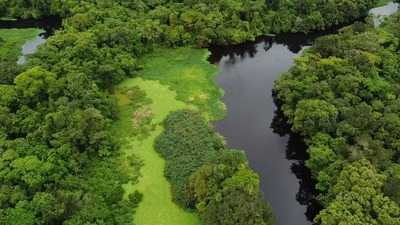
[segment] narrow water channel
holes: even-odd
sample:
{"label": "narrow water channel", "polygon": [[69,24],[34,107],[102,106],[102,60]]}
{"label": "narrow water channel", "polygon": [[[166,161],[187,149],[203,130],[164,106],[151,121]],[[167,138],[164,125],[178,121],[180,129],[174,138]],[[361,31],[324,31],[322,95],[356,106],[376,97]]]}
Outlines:
{"label": "narrow water channel", "polygon": [[[261,38],[257,41],[234,46],[218,47],[212,47],[210,61],[218,65],[220,70],[217,82],[225,91],[224,101],[228,110],[227,118],[215,124],[216,128],[226,139],[229,147],[241,149],[245,151],[252,167],[260,176],[262,189],[266,200],[271,204],[273,211],[277,218],[277,225],[309,225],[319,209],[318,203],[313,199],[314,184],[303,162],[308,158],[305,147],[300,138],[293,134],[288,134],[288,128],[284,120],[277,111],[272,94],[274,81],[283,73],[289,70],[297,56],[301,55],[304,49],[311,45],[314,39],[332,32],[316,33],[307,35],[297,34],[282,36]],[[386,15],[394,13],[399,5],[391,3],[385,6],[370,11],[375,15]]]}
{"label": "narrow water channel", "polygon": [[43,32],[36,37],[35,39],[29,40],[22,46],[21,56],[19,58],[16,64],[22,64],[26,63],[27,57],[28,56],[36,52],[39,45],[45,43],[46,39],[54,33],[56,29],[58,29],[61,25],[61,19],[57,17],[50,17],[37,20],[32,19],[22,20],[0,20],[0,29],[5,29],[16,28],[20,29],[27,28],[37,28],[42,30]]}
{"label": "narrow water channel", "polygon": [[21,65],[26,63],[27,59],[28,56],[36,52],[38,47],[42,44],[46,42],[45,36],[43,33],[38,35],[35,39],[29,40],[22,46],[21,56],[19,58],[17,62],[18,65]]}

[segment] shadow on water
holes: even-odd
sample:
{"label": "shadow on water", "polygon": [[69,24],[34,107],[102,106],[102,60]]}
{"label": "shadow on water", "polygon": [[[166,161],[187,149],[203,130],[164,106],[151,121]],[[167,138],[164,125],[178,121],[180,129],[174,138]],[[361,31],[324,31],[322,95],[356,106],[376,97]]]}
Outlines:
{"label": "shadow on water", "polygon": [[223,57],[229,57],[232,61],[239,58],[243,59],[248,57],[253,58],[257,53],[257,44],[262,43],[265,45],[263,50],[267,51],[275,44],[280,44],[284,46],[293,53],[297,54],[301,52],[305,46],[311,46],[314,40],[322,36],[333,34],[337,33],[339,29],[344,26],[337,26],[325,31],[312,32],[307,34],[303,33],[294,33],[284,34],[273,36],[262,36],[257,38],[253,41],[248,41],[237,45],[221,46],[216,45],[209,48],[212,54],[209,58],[210,63],[218,64]]}
{"label": "shadow on water", "polygon": [[[293,65],[294,59],[313,43],[316,38],[326,35],[336,33],[340,27],[336,27],[330,30],[305,34],[290,34],[257,38],[257,40],[237,45],[225,46],[214,46],[210,48],[211,54],[209,61],[218,65],[220,72],[216,82],[225,90],[224,101],[228,110],[227,116],[224,120],[216,122],[215,127],[225,138],[229,147],[245,150],[251,166],[260,176],[261,186],[265,199],[270,203],[278,221],[276,225],[311,225],[314,218],[321,208],[316,200],[315,181],[312,180],[310,172],[304,164],[308,157],[305,144],[302,137],[290,132],[290,127],[276,105],[272,94],[274,82]],[[373,9],[372,14],[377,15],[384,14],[388,11],[387,7]],[[396,8],[397,4],[388,4]]]}
{"label": "shadow on water", "polygon": [[291,166],[291,171],[296,177],[299,181],[299,190],[296,196],[296,200],[302,205],[306,205],[307,209],[305,215],[309,221],[312,221],[322,208],[322,206],[315,197],[318,193],[315,188],[316,182],[312,177],[311,171],[306,167],[305,162],[309,157],[307,151],[307,147],[302,136],[291,131],[291,126],[287,123],[287,119],[284,115],[279,106],[278,105],[278,109],[276,109],[274,117],[270,127],[274,133],[284,136],[288,135],[289,137],[288,142],[286,148],[286,158],[289,160],[294,161]]}
{"label": "shadow on water", "polygon": [[[314,218],[321,208],[315,198],[317,194],[315,188],[315,182],[305,164],[308,156],[303,138],[290,132],[290,128],[275,102],[272,94],[274,81],[278,79],[281,74],[287,72],[294,63],[294,59],[313,43],[316,38],[326,35],[336,33],[340,27],[336,27],[330,30],[305,34],[291,34],[256,38],[257,40],[237,45],[225,46],[214,46],[210,48],[211,54],[209,61],[218,65],[220,71],[216,81],[225,91],[224,101],[228,109],[227,117],[223,120],[215,123],[215,127],[226,139],[228,146],[232,148],[243,149],[246,153],[251,166],[260,176],[261,186],[265,199],[271,204],[273,211],[277,218],[277,225],[311,225]],[[387,7],[371,11],[375,15],[385,14]],[[396,4],[389,5],[397,8]]]}
{"label": "shadow on water", "polygon": [[56,30],[61,27],[62,23],[62,22],[61,18],[57,17],[46,17],[48,18],[38,19],[29,19],[7,20],[0,20],[0,29],[21,28],[37,28],[41,29],[45,31],[42,35],[45,37],[43,38],[47,38],[52,35],[53,35]]}
{"label": "shadow on water", "polygon": [[303,139],[299,136],[290,132],[290,127],[276,105],[272,93],[274,81],[283,73],[287,71],[293,64],[294,58],[300,55],[304,49],[311,45],[315,39],[321,36],[338,32],[334,29],[328,31],[309,34],[297,34],[281,35],[273,37],[260,37],[254,42],[247,42],[242,44],[224,47],[215,46],[210,49],[212,53],[209,59],[211,62],[219,65],[220,71],[217,82],[225,91],[224,101],[228,109],[228,114],[225,119],[216,123],[216,128],[226,139],[229,147],[245,150],[251,166],[260,176],[261,186],[265,199],[270,203],[277,218],[277,225],[309,225],[321,208],[315,198],[314,182],[311,178],[310,172],[305,166],[305,161],[308,157]]}

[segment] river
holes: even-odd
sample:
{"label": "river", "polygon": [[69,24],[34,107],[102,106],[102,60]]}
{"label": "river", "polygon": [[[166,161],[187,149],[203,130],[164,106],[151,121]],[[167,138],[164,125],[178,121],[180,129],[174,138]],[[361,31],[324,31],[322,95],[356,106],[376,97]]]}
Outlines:
{"label": "river", "polygon": [[[311,178],[308,169],[304,166],[304,162],[308,157],[305,146],[301,138],[289,133],[289,128],[277,110],[272,93],[274,81],[292,66],[296,57],[302,54],[303,50],[312,44],[316,38],[336,31],[308,34],[295,34],[273,37],[260,38],[254,42],[245,43],[240,45],[211,48],[210,61],[218,65],[220,71],[216,81],[224,89],[225,95],[223,99],[227,107],[228,113],[225,119],[216,123],[216,129],[225,137],[229,147],[241,149],[246,152],[251,167],[259,174],[261,181],[261,187],[265,198],[271,205],[277,220],[276,225],[310,225],[313,218],[319,212],[320,207],[314,199],[314,183]],[[399,5],[390,3],[388,5],[371,10],[372,15],[389,15],[395,12]]]}

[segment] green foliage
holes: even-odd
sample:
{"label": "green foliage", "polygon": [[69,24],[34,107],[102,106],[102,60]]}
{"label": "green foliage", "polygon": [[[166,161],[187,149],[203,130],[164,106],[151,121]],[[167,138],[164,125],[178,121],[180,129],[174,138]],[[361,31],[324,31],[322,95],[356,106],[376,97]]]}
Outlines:
{"label": "green foliage", "polygon": [[313,134],[320,131],[329,133],[330,129],[335,126],[336,120],[338,115],[338,111],[334,105],[332,105],[325,101],[317,99],[311,99],[309,100],[303,100],[299,102],[296,108],[293,124],[293,129],[296,131],[303,132],[306,134]]}
{"label": "green foliage", "polygon": [[217,120],[223,118],[225,114],[225,108],[221,100],[223,93],[214,81],[217,74],[217,68],[206,60],[210,52],[204,49],[182,48],[176,49],[159,49],[152,53],[146,55],[143,59],[144,68],[141,73],[141,77],[152,80],[158,80],[163,84],[167,85],[177,92],[177,96],[178,100],[195,105],[209,120]]}
{"label": "green foliage", "polygon": [[165,174],[171,183],[175,198],[179,203],[189,207],[195,207],[206,225],[230,225],[237,224],[241,225],[272,224],[273,218],[271,210],[263,201],[260,190],[259,177],[249,168],[246,157],[242,152],[226,149],[221,139],[200,114],[192,111],[185,110],[175,112],[169,115],[164,123],[165,131],[156,139],[156,149],[167,161]]}
{"label": "green foliage", "polygon": [[243,168],[247,168],[247,164],[245,155],[241,152],[233,150],[231,151],[221,151],[217,158],[211,162],[203,165],[190,176],[188,186],[187,193],[192,205],[196,205],[199,211],[204,211],[209,201],[213,199],[220,192],[222,188],[223,181],[230,177],[237,172],[238,169]]}
{"label": "green foliage", "polygon": [[[378,0],[378,2],[376,4],[377,7],[383,6],[389,3],[390,2],[392,1],[389,0]],[[396,2],[395,0],[394,2]]]}
{"label": "green foliage", "polygon": [[97,83],[100,88],[110,88],[135,72],[138,68],[135,58],[125,51],[122,46],[114,46],[103,47],[99,40],[100,37],[91,32],[64,32],[50,38],[46,43],[44,48],[38,52],[32,60],[32,64],[39,64],[43,67],[57,73],[67,71],[72,71],[81,73]]}
{"label": "green foliage", "polygon": [[[131,181],[123,186],[126,195],[134,193],[138,191],[144,196],[135,212],[134,219],[134,224],[147,225],[159,224],[174,225],[178,224],[193,225],[200,225],[200,220],[197,215],[198,214],[187,212],[183,209],[173,202],[170,184],[164,175],[165,167],[165,160],[158,154],[154,148],[154,143],[156,138],[162,131],[162,123],[167,116],[172,112],[189,106],[175,99],[177,94],[167,86],[162,85],[157,81],[144,80],[140,78],[132,78],[126,80],[116,88],[115,94],[118,99],[119,119],[113,124],[113,134],[122,141],[120,150],[123,155],[123,164],[128,164],[126,166],[132,175],[138,175],[140,179],[131,179]],[[151,122],[154,129],[139,133],[132,122],[135,121],[135,111],[143,112],[143,108],[151,112]],[[140,168],[140,175],[136,172]],[[154,212],[157,212],[156,217]]]}
{"label": "green foliage", "polygon": [[20,66],[17,65],[18,58],[21,54],[21,49],[24,43],[29,40],[34,38],[39,35],[42,31],[38,29],[34,29],[0,29],[0,84],[12,84],[14,79],[18,74],[21,70]]}
{"label": "green foliage", "polygon": [[56,85],[56,76],[52,73],[45,70],[39,67],[35,67],[22,73],[15,78],[15,87],[16,91],[21,98],[22,104],[29,105],[33,103],[36,103],[42,100],[48,100],[50,96],[55,94],[57,86]]}
{"label": "green foliage", "polygon": [[29,29],[0,29],[0,58],[3,62],[3,60],[7,60],[9,58],[15,59],[15,63],[17,61],[18,57],[21,53],[21,48],[23,44],[27,41],[36,37],[43,31],[39,29],[31,28],[27,28]]}
{"label": "green foliage", "polygon": [[212,159],[223,148],[223,144],[222,140],[207,123],[200,114],[190,111],[179,111],[167,117],[164,123],[165,130],[157,139],[155,143],[155,148],[166,160],[166,164],[165,175],[171,183],[175,198],[182,205],[187,206],[188,202],[184,199],[186,189],[187,181],[191,174],[195,172],[199,167]]}
{"label": "green foliage", "polygon": [[392,166],[388,168],[385,172],[386,177],[387,177],[384,188],[384,193],[388,196],[399,205],[400,205],[400,165],[398,164],[393,164]]}
{"label": "green foliage", "polygon": [[319,198],[326,208],[316,217],[316,222],[323,225],[344,224],[399,224],[400,210],[398,199],[400,191],[397,163],[399,162],[399,98],[399,85],[400,63],[398,26],[398,14],[387,20],[382,28],[375,29],[357,24],[343,29],[339,34],[322,37],[304,55],[298,59],[292,69],[276,82],[275,89],[282,104],[282,110],[292,124],[292,129],[304,135],[309,146],[310,159],[305,164],[311,169],[314,177],[318,182],[316,187],[320,192]]}
{"label": "green foliage", "polygon": [[[80,33],[63,30],[52,37],[39,51],[38,55],[31,59],[23,72],[4,77],[6,85],[1,86],[0,109],[0,184],[1,195],[0,206],[0,224],[8,225],[27,224],[131,224],[133,220],[133,213],[137,203],[130,201],[123,196],[122,184],[137,179],[138,170],[126,171],[120,167],[118,147],[109,129],[110,123],[116,116],[115,101],[103,90],[120,81],[136,68],[135,60],[119,46],[115,47],[111,44],[107,47],[95,38],[93,33],[85,30]],[[9,68],[14,67],[17,55],[14,49],[3,57],[11,56],[12,64],[6,64]],[[5,36],[2,43],[17,43],[18,47],[23,44]],[[16,35],[14,39],[20,38]]]}
{"label": "green foliage", "polygon": [[[125,173],[121,173],[120,161],[116,159],[110,159],[112,160],[96,161],[91,164],[85,172],[86,176],[86,180],[83,187],[86,194],[76,196],[77,193],[68,193],[67,198],[71,198],[70,200],[78,201],[75,197],[81,198],[80,202],[81,208],[64,223],[70,225],[80,224],[84,224],[89,222],[95,224],[132,224],[132,209],[136,207],[141,197],[139,193],[133,193],[127,198],[122,197],[124,193],[121,185],[129,181]],[[72,176],[71,179],[75,179]]]}
{"label": "green foliage", "polygon": [[263,202],[259,186],[259,177],[247,166],[247,160],[242,152],[231,150],[225,150],[211,163],[204,165],[191,175],[189,182],[189,189],[188,194],[196,206],[202,217],[205,224],[219,224],[223,225],[232,224],[244,224],[248,225],[265,224],[273,224],[273,217],[271,209]]}
{"label": "green foliage", "polygon": [[322,225],[351,224],[351,225],[374,224],[384,225],[400,223],[400,209],[398,205],[382,194],[382,188],[385,177],[379,174],[367,160],[360,160],[362,161],[357,161],[345,167],[340,174],[338,181],[333,188],[333,191],[335,198],[326,209],[322,210],[320,214],[316,217],[316,222]]}
{"label": "green foliage", "polygon": [[35,19],[48,16],[54,15],[58,15],[65,16],[70,10],[74,6],[78,4],[78,2],[74,0],[65,0],[67,1],[59,0],[14,0],[12,1],[0,1],[0,16],[9,15],[16,17],[27,19],[28,18],[33,18]]}
{"label": "green foliage", "polygon": [[170,45],[178,45],[195,44],[199,46],[206,46],[215,43],[219,44],[238,43],[248,40],[253,40],[258,36],[270,33],[297,32],[309,32],[313,30],[323,30],[335,25],[348,23],[367,15],[369,9],[377,4],[378,0],[335,0],[327,2],[318,0],[294,0],[290,1],[284,0],[274,0],[270,1],[258,0],[241,0],[165,1],[116,1],[104,0],[99,2],[91,0],[81,1],[70,0],[66,1],[34,0],[25,1],[19,0],[0,1],[0,11],[3,15],[21,18],[38,18],[52,15],[56,15],[67,18],[72,16],[68,21],[69,25],[80,31],[85,30],[97,23],[96,18],[112,14],[114,18],[120,18],[129,14],[131,22],[126,22],[130,25],[123,27],[115,26],[111,28],[115,33],[105,31],[100,33],[116,37],[120,34],[127,33],[137,30],[131,37],[139,37],[136,42],[143,40],[146,44],[160,42]]}

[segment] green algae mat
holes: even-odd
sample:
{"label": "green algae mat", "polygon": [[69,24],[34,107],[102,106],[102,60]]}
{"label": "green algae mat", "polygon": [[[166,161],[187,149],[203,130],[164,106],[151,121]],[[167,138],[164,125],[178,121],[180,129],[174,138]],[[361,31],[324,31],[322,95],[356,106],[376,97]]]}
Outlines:
{"label": "green algae mat", "polygon": [[132,193],[136,190],[143,194],[143,198],[136,211],[134,218],[135,225],[199,225],[200,221],[196,214],[190,213],[181,208],[172,201],[170,185],[164,175],[165,160],[156,152],[153,146],[155,138],[162,132],[162,128],[161,123],[170,112],[189,107],[184,103],[176,100],[176,93],[172,91],[166,86],[162,85],[157,81],[144,80],[140,78],[136,78],[125,81],[120,88],[127,90],[132,87],[137,87],[145,93],[150,103],[145,105],[146,111],[151,113],[151,125],[145,135],[129,135],[134,126],[132,122],[135,112],[124,94],[117,95],[119,100],[119,105],[121,112],[120,119],[117,126],[121,129],[120,132],[125,132],[125,141],[122,147],[123,152],[127,157],[134,155],[140,159],[143,165],[140,170],[141,176],[136,184],[129,183],[124,186],[126,194]]}
{"label": "green algae mat", "polygon": [[225,106],[221,100],[224,91],[216,84],[215,78],[218,72],[217,66],[210,64],[207,60],[210,53],[205,49],[179,48],[177,49],[160,49],[151,54],[147,55],[143,60],[144,69],[140,76],[146,79],[159,81],[163,84],[168,86],[177,93],[177,99],[186,103],[196,105],[201,112],[210,120],[218,120],[224,118],[226,110]]}
{"label": "green algae mat", "polygon": [[160,49],[142,59],[143,69],[137,77],[126,80],[116,88],[115,95],[118,99],[119,119],[114,125],[115,135],[121,139],[122,143],[123,164],[130,168],[133,174],[137,173],[137,167],[129,166],[129,157],[136,157],[140,162],[140,174],[138,179],[124,185],[125,196],[137,191],[142,194],[143,198],[135,212],[134,219],[134,225],[200,225],[201,222],[197,214],[185,210],[173,202],[170,184],[164,176],[165,160],[154,150],[154,140],[163,132],[162,122],[171,112],[187,108],[199,110],[210,120],[215,120],[225,117],[225,108],[221,100],[223,93],[214,81],[217,74],[217,67],[210,64],[207,60],[209,52],[203,49],[179,48],[177,49]]}

